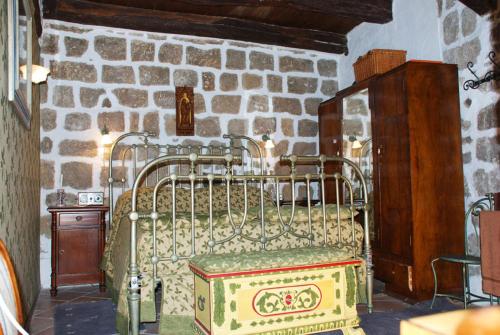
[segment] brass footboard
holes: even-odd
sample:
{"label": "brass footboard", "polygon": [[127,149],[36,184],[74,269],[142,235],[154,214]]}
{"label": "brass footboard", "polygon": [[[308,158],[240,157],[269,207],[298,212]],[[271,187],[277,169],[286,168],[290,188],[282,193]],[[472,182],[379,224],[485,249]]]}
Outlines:
{"label": "brass footboard", "polygon": [[[200,185],[208,187],[208,231],[203,232],[209,236],[208,247],[203,253],[213,253],[216,247],[235,239],[244,239],[259,245],[261,250],[265,250],[270,242],[288,234],[306,242],[309,246],[328,245],[339,249],[350,248],[354,259],[359,253],[356,244],[354,214],[356,210],[363,210],[364,246],[362,255],[365,261],[367,280],[367,297],[368,311],[372,312],[373,277],[369,227],[369,211],[367,186],[361,171],[355,163],[345,158],[321,155],[313,156],[299,156],[293,155],[280,157],[281,162],[290,165],[290,175],[264,175],[262,153],[258,143],[245,136],[223,135],[231,144],[219,148],[220,152],[216,153],[210,146],[194,148],[190,147],[188,153],[181,153],[185,148],[181,146],[162,146],[150,143],[148,139],[151,134],[143,133],[124,134],[119,140],[129,137],[141,137],[141,144],[132,146],[130,150],[136,150],[140,147],[165,149],[164,153],[151,160],[146,157],[145,164],[136,175],[135,168],[137,153],[133,153],[134,165],[131,211],[129,215],[131,228],[130,233],[130,253],[128,298],[130,323],[130,334],[139,335],[140,274],[137,258],[137,238],[138,220],[142,218],[152,219],[153,244],[151,262],[153,266],[153,279],[159,281],[157,267],[159,262],[177,262],[190,259],[198,253],[199,246],[196,236],[196,226],[195,195]],[[171,194],[172,253],[166,257],[159,257],[157,238],[157,224],[160,217],[157,201],[160,190],[169,187]],[[179,188],[189,189],[191,204],[190,210],[191,234],[189,243],[190,251],[182,255],[177,249],[177,228],[176,193]],[[230,226],[230,234],[217,239],[214,235],[213,189],[217,185],[224,185],[226,190],[227,214]],[[247,190],[250,184],[258,185],[260,194],[259,222],[260,230],[257,237],[243,231],[249,221]],[[325,199],[325,182],[331,179],[335,185],[336,203],[337,242],[329,244],[328,235],[327,205]],[[354,204],[353,181],[338,173],[325,173],[325,164],[330,162],[347,165],[354,171],[362,189],[363,197],[361,205]],[[307,209],[307,233],[301,233],[294,229],[296,210],[296,191],[299,185],[305,185]],[[264,201],[265,186],[270,186],[276,197],[275,209],[279,223],[279,231],[273,234],[268,233]],[[152,210],[146,213],[138,211],[137,202],[139,188],[143,185],[147,185],[148,176],[154,175]],[[236,222],[231,206],[233,194],[232,185],[242,185],[244,201],[242,214]],[[350,220],[352,235],[350,242],[342,241],[341,214],[342,205],[350,210]],[[313,231],[312,212],[319,207],[322,214],[322,224],[321,241],[315,241]],[[289,187],[291,194],[291,213],[287,219],[283,215],[280,201],[285,185]],[[112,147],[109,169],[110,204],[113,204],[113,159],[112,154],[118,141]],[[315,165],[318,169],[317,173],[297,174],[297,166],[302,164]],[[237,147],[234,142],[244,140],[253,146],[253,151],[242,145]],[[319,206],[312,206],[314,193],[319,199]],[[166,173],[162,177],[158,171],[159,167],[166,167]]]}

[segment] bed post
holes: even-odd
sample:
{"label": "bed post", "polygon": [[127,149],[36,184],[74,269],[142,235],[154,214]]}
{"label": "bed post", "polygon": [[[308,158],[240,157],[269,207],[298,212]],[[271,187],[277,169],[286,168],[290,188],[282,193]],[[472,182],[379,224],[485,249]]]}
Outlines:
{"label": "bed post", "polygon": [[326,157],[326,161],[330,161],[346,163],[354,170],[361,182],[364,195],[363,200],[364,200],[362,209],[364,212],[364,256],[366,263],[367,289],[367,309],[369,313],[373,313],[373,284],[374,276],[373,272],[372,253],[370,240],[369,225],[369,215],[368,193],[366,183],[362,173],[358,166],[353,162],[347,159],[340,157]]}
{"label": "bed post", "polygon": [[113,213],[114,211],[113,196],[114,191],[113,188],[114,183],[113,172],[113,152],[117,146],[117,144],[127,137],[134,136],[143,136],[147,139],[150,136],[155,136],[155,134],[147,132],[131,132],[129,133],[123,134],[116,139],[111,146],[109,154],[108,173],[108,186],[109,208],[109,228],[113,227],[112,226]]}

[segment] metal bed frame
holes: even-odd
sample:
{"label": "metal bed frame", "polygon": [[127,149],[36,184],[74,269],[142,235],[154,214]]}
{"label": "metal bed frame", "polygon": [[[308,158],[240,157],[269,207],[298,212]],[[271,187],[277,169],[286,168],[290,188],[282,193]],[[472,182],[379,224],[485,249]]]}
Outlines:
{"label": "metal bed frame", "polygon": [[[120,158],[121,166],[126,166],[127,156],[130,152],[133,184],[131,210],[129,217],[131,226],[130,237],[129,282],[128,291],[129,333],[135,335],[139,334],[140,286],[140,273],[137,261],[137,230],[138,220],[142,218],[151,218],[153,228],[153,255],[151,259],[154,281],[160,282],[157,273],[157,263],[166,261],[175,262],[189,259],[196,255],[197,249],[195,234],[195,192],[198,187],[209,187],[209,211],[208,215],[209,253],[214,252],[214,247],[236,238],[244,239],[260,245],[260,250],[265,250],[268,243],[286,234],[290,234],[306,242],[312,247],[314,238],[311,215],[312,191],[319,193],[321,210],[323,215],[321,245],[328,245],[325,193],[325,181],[334,180],[337,203],[337,227],[338,241],[332,246],[338,248],[351,247],[353,257],[356,257],[354,209],[363,211],[364,245],[362,255],[365,261],[366,271],[367,307],[371,314],[373,306],[372,302],[373,288],[372,253],[369,235],[369,210],[367,186],[361,171],[355,163],[342,157],[328,157],[324,155],[308,156],[289,155],[280,157],[280,161],[290,165],[291,173],[287,175],[265,175],[261,148],[255,140],[246,136],[232,135],[223,135],[224,139],[229,140],[229,146],[163,145],[152,143],[150,137],[155,135],[145,132],[134,132],[125,134],[116,139],[112,145],[109,157],[109,176],[110,226],[112,224],[115,183],[121,183],[124,192],[127,177],[115,178],[113,174],[114,152],[122,145],[122,150]],[[157,209],[157,197],[159,190],[166,185],[170,186],[172,198],[172,254],[168,257],[158,257],[156,235],[156,227],[160,214]],[[179,255],[176,249],[176,189],[180,187],[189,188],[191,198],[191,254]],[[219,240],[214,239],[213,209],[212,196],[214,184],[226,184],[228,216],[233,233]],[[258,185],[260,193],[260,232],[258,238],[243,234],[243,228],[247,220],[248,201],[247,196],[247,187],[250,182]],[[280,224],[280,232],[270,237],[267,232],[264,211],[264,186],[270,183],[276,193],[276,208]],[[299,183],[305,183],[306,189],[308,224],[308,234],[300,234],[293,229],[294,216],[296,211],[295,191]],[[352,182],[339,173],[330,174],[325,172],[326,163],[345,164],[353,169],[362,187],[363,201],[354,203]],[[347,205],[351,209],[352,239],[350,243],[343,243],[341,239],[340,210],[342,186],[348,196]],[[231,186],[235,184],[243,185],[244,193],[244,210],[242,222],[234,222],[231,213]],[[146,213],[138,212],[137,203],[138,191],[141,186],[149,186],[152,178],[154,182],[152,211]],[[291,185],[291,218],[285,223],[280,210],[280,196],[282,187],[287,183]],[[319,173],[297,174],[297,166],[303,164],[319,166]],[[138,153],[141,148],[147,151],[141,168]],[[158,157],[150,157],[149,152],[154,147]],[[123,143],[131,139],[137,140],[123,148]],[[254,149],[242,145],[243,140]],[[161,175],[161,167],[165,173]]]}

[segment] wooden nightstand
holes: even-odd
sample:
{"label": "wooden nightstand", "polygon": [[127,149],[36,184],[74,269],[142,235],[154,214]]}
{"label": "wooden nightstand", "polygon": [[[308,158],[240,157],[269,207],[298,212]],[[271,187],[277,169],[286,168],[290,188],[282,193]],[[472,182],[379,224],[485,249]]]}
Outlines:
{"label": "wooden nightstand", "polygon": [[68,285],[98,283],[101,291],[105,291],[105,279],[104,272],[100,270],[100,262],[103,254],[105,239],[105,214],[110,208],[106,206],[87,206],[83,207],[77,206],[67,206],[63,207],[49,207],[48,210],[52,216],[52,252],[51,295],[53,296],[57,295],[57,285]]}

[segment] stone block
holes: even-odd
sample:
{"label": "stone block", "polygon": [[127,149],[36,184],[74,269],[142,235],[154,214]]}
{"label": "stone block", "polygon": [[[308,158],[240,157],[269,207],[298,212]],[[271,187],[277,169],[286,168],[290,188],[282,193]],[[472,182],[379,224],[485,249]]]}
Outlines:
{"label": "stone block", "polygon": [[248,73],[244,73],[242,76],[242,84],[243,88],[248,90],[253,89],[258,89],[263,87],[262,77],[258,75]]}
{"label": "stone block", "polygon": [[66,130],[73,131],[81,131],[85,130],[90,129],[91,125],[91,117],[88,113],[84,113],[74,112],[76,113],[72,113],[66,114],[65,119],[65,123],[64,127]]}
{"label": "stone block", "polygon": [[95,37],[94,42],[94,49],[103,59],[108,60],[126,60],[127,50],[127,43],[125,38],[112,37],[99,35]]}
{"label": "stone block", "polygon": [[47,102],[47,98],[48,84],[45,82],[39,84],[40,92],[40,104],[44,104]]}
{"label": "stone block", "polygon": [[450,9],[451,8],[455,5],[456,1],[457,0],[446,0],[446,9]]}
{"label": "stone block", "polygon": [[[128,168],[125,166],[113,166],[112,171],[112,175],[114,180],[113,185],[115,187],[122,187],[125,183],[125,188],[130,187],[128,181],[129,176],[128,175]],[[100,187],[106,188],[110,186],[108,180],[109,176],[109,172],[108,167],[101,167],[99,179]],[[122,180],[126,180],[123,185]]]}
{"label": "stone block", "polygon": [[141,85],[151,86],[152,85],[169,85],[170,82],[169,77],[170,73],[168,68],[164,67],[150,66],[143,66],[143,65],[139,67],[139,80]]}
{"label": "stone block", "polygon": [[85,29],[72,26],[70,26],[63,24],[49,24],[48,26],[51,28],[56,30],[70,32],[78,34],[82,34],[88,32],[89,32],[93,29]]}
{"label": "stone block", "polygon": [[253,135],[262,135],[268,133],[275,133],[276,131],[276,118],[274,117],[264,118],[266,117],[256,117],[253,122]]}
{"label": "stone block", "polygon": [[273,97],[272,101],[273,103],[273,111],[276,113],[288,113],[296,115],[300,115],[302,112],[302,108],[300,100],[295,98]]}
{"label": "stone block", "polygon": [[362,136],[364,135],[363,130],[363,123],[362,121],[358,119],[354,120],[344,119],[342,122],[343,127],[343,131],[345,134],[357,136]]}
{"label": "stone block", "polygon": [[80,102],[82,106],[82,107],[91,108],[96,107],[100,96],[104,94],[105,94],[105,90],[101,88],[97,89],[84,87],[80,87]]}
{"label": "stone block", "polygon": [[135,89],[129,88],[119,88],[112,90],[113,94],[117,97],[119,103],[123,106],[134,108],[143,107],[148,107],[148,91],[144,90]]}
{"label": "stone block", "polygon": [[246,67],[246,53],[243,51],[229,49],[226,53],[226,68],[229,69],[245,69]]}
{"label": "stone block", "polygon": [[281,126],[282,132],[284,136],[294,137],[294,123],[293,119],[283,118],[281,120]]}
{"label": "stone block", "polygon": [[248,133],[248,120],[244,119],[230,119],[228,123],[228,132],[229,134],[242,135],[247,135]]}
{"label": "stone block", "polygon": [[201,114],[206,112],[205,99],[203,95],[201,94],[195,93],[194,96],[194,110],[195,114]]}
{"label": "stone block", "polygon": [[478,15],[473,11],[470,9],[466,7],[465,6],[461,14],[461,21],[462,33],[464,37],[465,37],[471,34],[475,31],[477,23],[477,19]]}
{"label": "stone block", "polygon": [[500,101],[495,104],[493,103],[481,109],[478,114],[477,120],[478,126],[478,130],[486,130],[496,128],[500,128]]}
{"label": "stone block", "polygon": [[302,142],[298,142],[293,145],[292,153],[296,155],[315,155],[316,153],[316,143]]}
{"label": "stone block", "polygon": [[219,69],[221,68],[221,54],[220,49],[214,49],[204,50],[193,47],[189,46],[191,47],[187,47],[187,64],[199,66],[204,67],[211,67]]}
{"label": "stone block", "polygon": [[211,102],[212,108],[212,112],[215,113],[238,114],[239,114],[241,102],[241,96],[222,95],[218,95],[213,97]]}
{"label": "stone block", "polygon": [[250,69],[263,70],[274,70],[274,59],[273,55],[261,52],[256,51],[252,51],[249,56],[250,60]]}
{"label": "stone block", "polygon": [[40,151],[45,154],[51,153],[53,145],[53,141],[48,137],[44,136],[42,140],[40,146]]}
{"label": "stone block", "polygon": [[139,41],[141,40],[133,40],[131,43],[131,57],[132,61],[154,61],[155,53],[155,47],[154,43]]}
{"label": "stone block", "polygon": [[500,163],[500,136],[498,133],[496,136],[488,137],[482,137],[476,140],[476,158],[480,161],[494,163]]}
{"label": "stone block", "polygon": [[333,97],[338,91],[338,82],[334,80],[323,80],[322,82],[321,89],[321,93],[329,97]]}
{"label": "stone block", "polygon": [[368,107],[367,105],[368,101],[365,102],[363,99],[349,98],[347,99],[346,100],[346,109],[347,115],[361,115],[368,116]]}
{"label": "stone block", "polygon": [[281,92],[283,91],[282,82],[282,77],[277,75],[267,75],[267,87],[270,92]]}
{"label": "stone block", "polygon": [[135,84],[135,76],[133,68],[130,66],[117,66],[103,65],[102,70],[102,82],[107,83],[116,83]]}
{"label": "stone block", "polygon": [[278,157],[282,155],[288,154],[289,142],[288,140],[282,140],[277,143],[276,143],[274,148],[272,150],[271,148],[272,156],[274,157]]}
{"label": "stone block", "polygon": [[220,82],[219,86],[221,91],[233,91],[237,89],[238,87],[238,77],[236,74],[228,73],[222,73],[220,77]]}
{"label": "stone block", "polygon": [[71,57],[80,57],[87,51],[88,47],[88,40],[84,39],[71,37],[70,36],[66,36],[64,37],[64,41],[66,52],[66,56]]}
{"label": "stone block", "polygon": [[298,77],[290,76],[287,81],[288,87],[288,92],[291,93],[301,94],[308,93],[315,93],[317,89],[318,85],[318,81],[317,78],[312,78]]}
{"label": "stone block", "polygon": [[307,114],[312,115],[318,115],[318,109],[320,104],[323,100],[319,98],[306,98],[304,103],[305,111]]}
{"label": "stone block", "polygon": [[455,10],[447,15],[444,20],[443,23],[443,39],[445,44],[448,45],[456,41],[457,41],[458,37],[459,29],[459,20],[458,11]]}
{"label": "stone block", "polygon": [[91,140],[92,141],[68,140],[69,139],[59,142],[59,155],[64,156],[74,156],[93,157],[97,156],[97,146],[95,141]]}
{"label": "stone block", "polygon": [[304,59],[287,56],[279,57],[279,68],[280,72],[314,72],[314,66],[313,61],[308,59]]}
{"label": "stone block", "polygon": [[58,107],[68,108],[72,108],[75,107],[74,100],[73,91],[73,87],[71,86],[55,86],[53,89],[53,104]]}
{"label": "stone block", "polygon": [[45,33],[43,36],[40,51],[43,54],[51,54],[53,55],[58,53],[59,51],[58,42],[59,44],[59,36],[54,34],[50,34]]}
{"label": "stone block", "polygon": [[303,120],[299,120],[298,125],[298,132],[299,136],[304,137],[314,137],[318,135],[318,123],[315,121],[304,119]]}
{"label": "stone block", "polygon": [[330,77],[336,77],[337,75],[337,61],[335,60],[320,59],[317,62],[318,71],[321,76]]}
{"label": "stone block", "polygon": [[192,70],[188,70],[178,69],[180,70],[175,70],[173,75],[174,81],[174,86],[179,87],[196,87],[198,84],[198,75],[196,71]]}
{"label": "stone block", "polygon": [[42,160],[44,159],[40,160],[40,187],[43,189],[54,189],[54,173],[55,175],[54,161],[52,161]]}
{"label": "stone block", "polygon": [[202,75],[202,82],[203,90],[206,91],[214,91],[215,89],[215,76],[213,73],[209,72],[203,72]]}
{"label": "stone block", "polygon": [[155,137],[159,137],[160,130],[159,129],[159,116],[158,112],[149,112],[144,115],[143,122],[143,130],[155,134]]}
{"label": "stone block", "polygon": [[158,57],[160,62],[168,63],[173,64],[180,64],[182,60],[183,49],[182,45],[173,44],[167,43],[165,43],[160,46]]}
{"label": "stone block", "polygon": [[115,112],[103,112],[98,114],[97,119],[97,124],[99,129],[103,129],[105,125],[109,131],[114,132],[123,132],[125,129],[125,122],[124,113],[120,111]]}
{"label": "stone block", "polygon": [[446,63],[450,63],[457,64],[459,70],[465,69],[467,64],[469,61],[476,64],[479,55],[481,51],[481,43],[478,37],[477,37],[472,40],[467,42],[460,46],[444,51],[443,58]]}
{"label": "stone block", "polygon": [[268,96],[264,95],[253,95],[249,97],[247,105],[247,112],[251,113],[254,112],[263,112],[265,113],[269,111],[269,105]]}
{"label": "stone block", "polygon": [[153,98],[156,106],[161,108],[170,109],[174,109],[176,108],[175,97],[175,93],[171,91],[158,91],[153,93]]}
{"label": "stone block", "polygon": [[55,110],[47,108],[42,108],[40,111],[40,117],[42,129],[45,131],[49,131],[55,129],[57,125],[56,119],[57,117],[57,113]]}
{"label": "stone block", "polygon": [[166,114],[164,116],[165,133],[166,131],[167,136],[175,136],[176,134],[176,115]]}
{"label": "stone block", "polygon": [[68,61],[50,61],[50,77],[55,80],[56,79],[85,82],[88,83],[95,83],[97,80],[97,71],[94,65],[90,64],[81,63]]}
{"label": "stone block", "polygon": [[137,112],[130,112],[130,121],[129,119],[130,124],[129,131],[131,132],[135,132],[139,131],[139,113]]}
{"label": "stone block", "polygon": [[63,187],[68,186],[78,190],[90,189],[93,185],[92,180],[92,164],[80,162],[70,162],[61,164],[61,172],[64,176],[63,183]]}
{"label": "stone block", "polygon": [[219,117],[208,117],[206,118],[197,118],[195,121],[195,130],[196,136],[205,137],[221,137],[221,130],[220,126]]}
{"label": "stone block", "polygon": [[101,107],[106,108],[111,108],[112,106],[112,104],[108,97],[104,98],[102,102]]}

